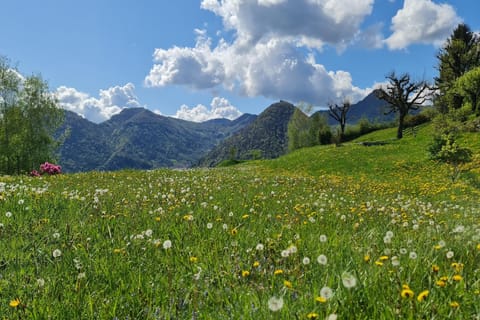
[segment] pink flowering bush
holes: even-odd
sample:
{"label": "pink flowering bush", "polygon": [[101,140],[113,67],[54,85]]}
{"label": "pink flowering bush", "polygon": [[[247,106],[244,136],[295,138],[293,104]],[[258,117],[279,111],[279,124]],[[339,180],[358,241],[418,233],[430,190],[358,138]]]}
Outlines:
{"label": "pink flowering bush", "polygon": [[42,175],[43,174],[53,175],[60,174],[61,172],[61,167],[60,165],[56,165],[48,162],[46,162],[40,165],[40,172],[36,170],[32,170],[30,174],[30,175],[34,177],[38,177]]}

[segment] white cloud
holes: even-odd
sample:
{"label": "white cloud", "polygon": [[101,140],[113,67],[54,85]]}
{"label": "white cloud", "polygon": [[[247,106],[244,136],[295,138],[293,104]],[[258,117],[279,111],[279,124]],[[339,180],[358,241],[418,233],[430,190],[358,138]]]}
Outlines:
{"label": "white cloud", "polygon": [[446,4],[437,4],[430,0],[405,0],[403,8],[392,18],[392,24],[391,28],[394,33],[384,41],[390,49],[403,49],[412,44],[418,43],[427,44],[441,45],[455,27],[462,20],[457,15],[454,8],[450,5]]}
{"label": "white cloud", "polygon": [[58,88],[55,94],[60,104],[64,109],[72,111],[95,123],[99,123],[108,119],[113,115],[119,113],[123,108],[136,107],[142,107],[134,93],[135,86],[131,83],[128,83],[123,86],[115,86],[105,90],[100,90],[99,94],[99,98],[92,97],[85,93],[78,91],[74,88],[62,86]]}
{"label": "white cloud", "polygon": [[[154,65],[145,79],[146,86],[182,85],[195,89],[210,89],[221,87],[249,96],[262,96],[275,99],[286,99],[294,102],[303,101],[315,104],[323,104],[341,97],[351,97],[353,101],[363,98],[367,92],[353,86],[350,74],[344,71],[329,71],[313,57],[312,50],[321,49],[326,43],[341,49],[358,38],[358,30],[365,17],[371,13],[374,0],[222,0],[203,0],[201,4],[202,8],[213,12],[222,18],[225,28],[234,31],[235,37],[231,43],[221,38],[215,46],[204,30],[196,30],[197,38],[195,47],[174,47],[167,49],[156,49],[154,55]],[[378,35],[371,32],[367,39],[372,43],[378,40]],[[202,113],[204,109],[200,108],[196,112]],[[192,108],[184,109],[192,113]]]}
{"label": "white cloud", "polygon": [[191,108],[186,105],[182,105],[173,117],[189,121],[202,122],[213,119],[222,118],[233,120],[237,118],[243,114],[237,108],[232,106],[228,100],[224,98],[220,97],[214,97],[210,105],[212,107],[209,109],[205,106],[201,104]]}

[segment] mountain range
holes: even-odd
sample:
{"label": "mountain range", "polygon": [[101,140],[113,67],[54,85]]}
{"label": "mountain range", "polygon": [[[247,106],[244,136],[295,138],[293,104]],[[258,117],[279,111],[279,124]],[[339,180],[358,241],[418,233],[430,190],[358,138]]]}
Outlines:
{"label": "mountain range", "polygon": [[[198,123],[160,115],[143,108],[127,108],[103,123],[95,124],[70,111],[65,111],[65,120],[60,132],[67,130],[68,134],[59,150],[60,163],[64,172],[78,172],[95,170],[150,169],[165,167],[172,168],[186,168],[194,166],[214,166],[223,160],[238,156],[242,158],[274,158],[287,153],[287,131],[288,123],[296,107],[290,103],[281,101],[271,105],[259,115],[245,114],[234,120],[216,119]],[[385,104],[372,93],[363,100],[352,106],[349,116],[351,122],[358,121],[362,115],[371,120],[385,120],[381,107]]]}

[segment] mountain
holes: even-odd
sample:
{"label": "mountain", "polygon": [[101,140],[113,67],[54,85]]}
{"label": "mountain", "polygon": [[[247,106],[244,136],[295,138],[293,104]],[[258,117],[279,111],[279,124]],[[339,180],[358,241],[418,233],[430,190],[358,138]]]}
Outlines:
{"label": "mountain", "polygon": [[199,161],[198,165],[203,166],[214,166],[224,160],[234,157],[237,159],[250,159],[256,157],[252,153],[257,153],[264,158],[275,158],[286,153],[288,145],[287,138],[287,133],[288,123],[296,107],[290,103],[281,100],[280,102],[273,104],[263,111],[253,122],[222,142]]}
{"label": "mountain", "polygon": [[235,120],[217,119],[199,123],[158,115],[146,109],[140,108],[127,108],[107,121],[99,124],[92,123],[72,112],[66,111],[66,116],[62,131],[68,128],[69,134],[60,149],[60,162],[64,171],[69,172],[96,170],[115,170],[128,168],[137,169],[149,169],[163,167],[170,167],[179,168],[188,167],[197,162],[205,154],[223,140],[249,124],[256,119],[255,115],[245,114]]}

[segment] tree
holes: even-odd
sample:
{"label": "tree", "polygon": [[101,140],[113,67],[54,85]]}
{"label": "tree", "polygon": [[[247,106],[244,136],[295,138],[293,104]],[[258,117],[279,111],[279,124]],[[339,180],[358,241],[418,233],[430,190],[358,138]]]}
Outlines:
{"label": "tree", "polygon": [[346,100],[345,100],[342,105],[333,104],[329,104],[329,116],[336,120],[339,123],[341,132],[341,138],[344,136],[346,123],[347,119],[347,115],[350,109],[351,105],[350,101]]}
{"label": "tree", "polygon": [[0,57],[0,172],[10,174],[30,171],[41,163],[54,160],[55,152],[59,142],[53,137],[63,120],[64,111],[58,105],[57,101],[48,90],[48,86],[40,76],[30,76],[25,78],[20,75],[17,70],[11,67],[7,59]]}
{"label": "tree", "polygon": [[462,103],[462,97],[456,94],[452,89],[456,80],[466,72],[480,65],[480,38],[471,31],[468,25],[464,24],[459,24],[445,44],[437,56],[439,63],[438,67],[439,75],[435,80],[435,85],[439,92],[435,102],[443,113],[447,112],[449,108],[457,109],[461,107]]}
{"label": "tree", "polygon": [[315,144],[312,138],[311,122],[308,116],[298,107],[296,107],[289,121],[287,130],[288,138],[288,150],[291,151],[301,148],[311,146]]}
{"label": "tree", "polygon": [[419,109],[429,98],[431,92],[430,87],[426,81],[422,81],[412,82],[408,73],[406,73],[398,77],[394,71],[385,77],[388,79],[389,83],[386,89],[382,88],[376,91],[377,97],[387,102],[389,109],[386,114],[394,113],[398,113],[398,123],[397,138],[400,139],[403,137],[403,133],[405,118],[411,111]]}
{"label": "tree", "polygon": [[478,106],[480,98],[480,66],[467,72],[457,79],[454,86],[454,90],[458,95],[462,96],[462,100],[469,102],[471,105],[472,112],[477,112],[477,114],[480,114],[480,107]]}

